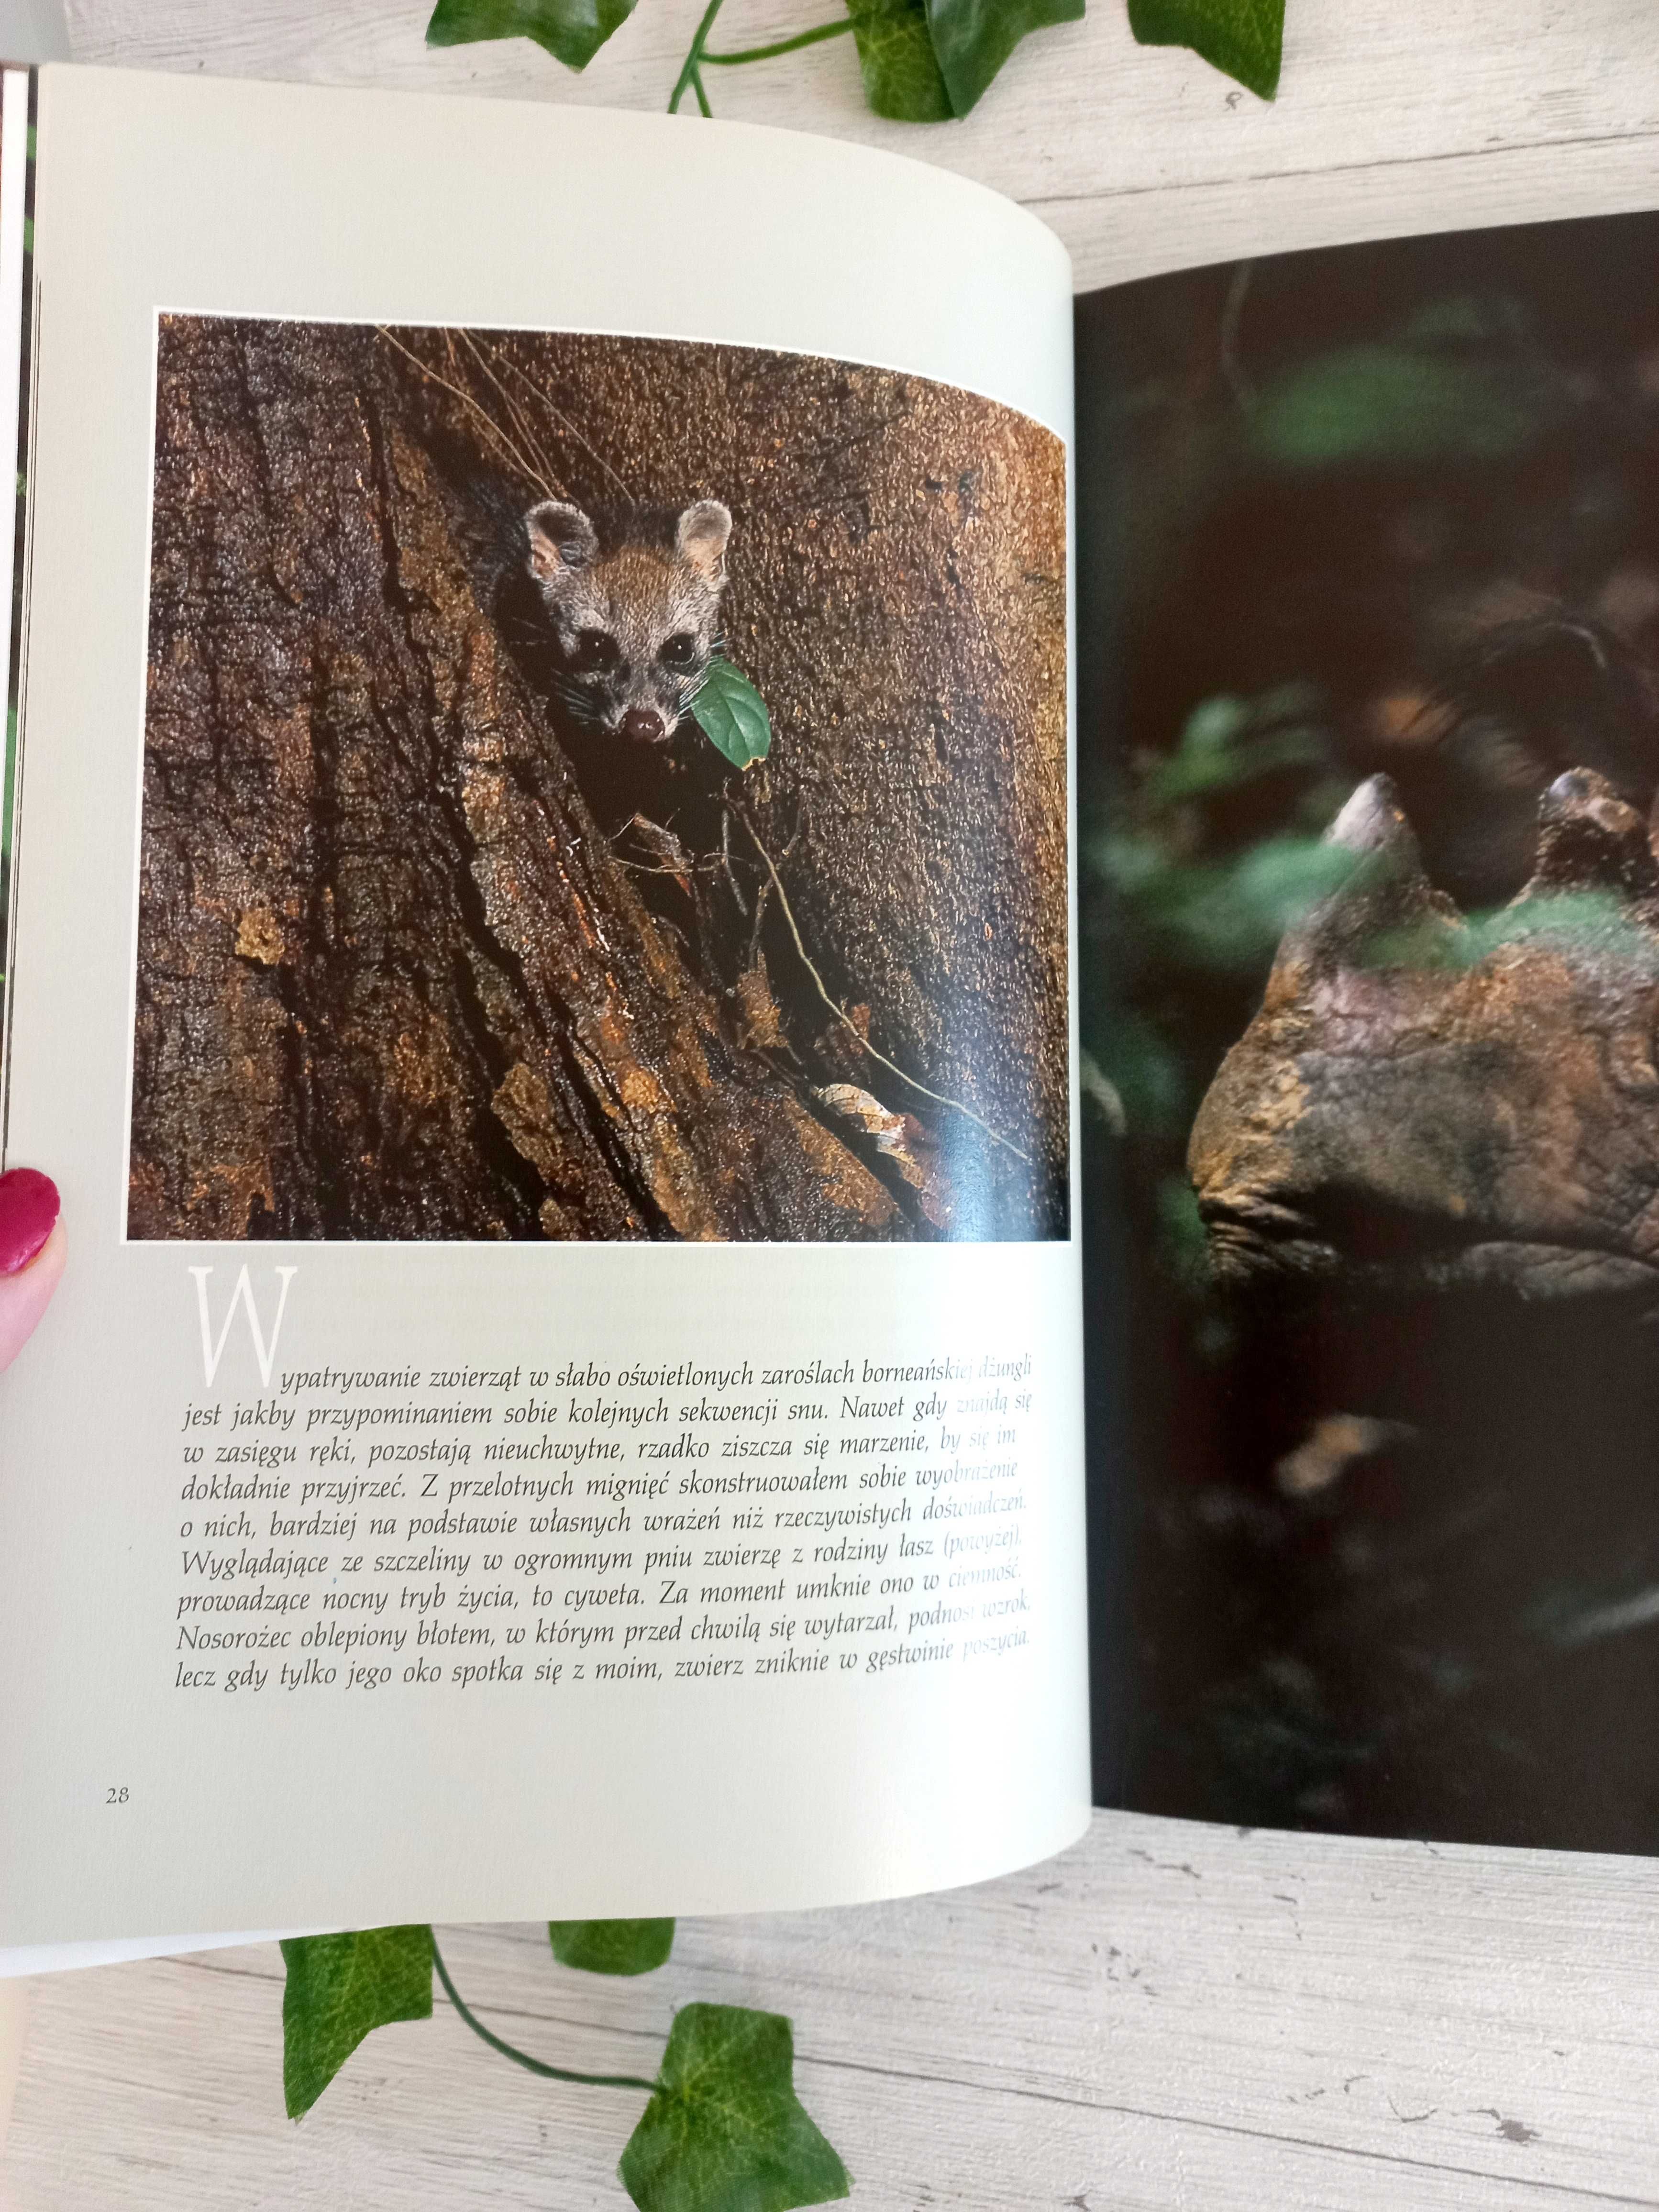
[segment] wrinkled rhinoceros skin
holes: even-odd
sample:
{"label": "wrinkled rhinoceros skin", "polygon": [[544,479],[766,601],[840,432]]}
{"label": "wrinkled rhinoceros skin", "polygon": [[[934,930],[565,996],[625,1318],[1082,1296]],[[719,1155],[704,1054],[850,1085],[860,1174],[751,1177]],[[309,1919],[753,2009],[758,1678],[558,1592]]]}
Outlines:
{"label": "wrinkled rhinoceros skin", "polygon": [[1535,878],[1501,915],[1468,921],[1425,878],[1413,837],[1387,778],[1375,777],[1354,793],[1329,834],[1357,856],[1349,884],[1284,940],[1259,1013],[1219,1068],[1194,1125],[1188,1161],[1220,1280],[1249,1290],[1319,1285],[1390,1291],[1504,1288],[1528,1299],[1633,1293],[1659,1304],[1659,877],[1642,819],[1589,770],[1560,775],[1544,797]]}

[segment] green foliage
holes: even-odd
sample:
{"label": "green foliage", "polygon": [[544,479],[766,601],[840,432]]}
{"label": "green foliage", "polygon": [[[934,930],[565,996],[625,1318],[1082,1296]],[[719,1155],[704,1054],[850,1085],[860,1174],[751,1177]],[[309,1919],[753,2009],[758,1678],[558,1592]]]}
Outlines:
{"label": "green foliage", "polygon": [[1276,94],[1280,76],[1285,0],[1129,0],[1129,20],[1134,37],[1140,44],[1185,46],[1262,98],[1270,100]]}
{"label": "green foliage", "polygon": [[[1125,906],[1143,951],[1182,966],[1227,975],[1250,972],[1269,959],[1285,928],[1346,879],[1354,858],[1318,835],[1341,794],[1322,773],[1328,755],[1325,740],[1314,719],[1317,695],[1292,684],[1249,702],[1225,694],[1203,702],[1189,715],[1174,753],[1142,763],[1133,799],[1116,828],[1096,840],[1091,854],[1096,870]],[[1222,803],[1290,770],[1307,787],[1292,808],[1292,825],[1226,849],[1216,816]]]}
{"label": "green foliage", "polygon": [[[572,2085],[650,2091],[650,2100],[623,2154],[618,2174],[640,2212],[784,2212],[847,2197],[850,2186],[842,2161],[793,2095],[791,2022],[779,2015],[729,2006],[692,2004],[678,2014],[656,2079],[586,2073],[551,2065],[508,2044],[474,2014],[454,1984],[428,1925],[398,1927],[284,1941],[284,2082],[289,2116],[298,2118],[309,2110],[368,2033],[391,2021],[429,2017],[434,1968],[459,2016],[489,2045],[534,2075]],[[670,1954],[675,1923],[671,1918],[628,1921],[549,1922],[553,1953],[564,1964],[601,1973],[635,1975],[660,1966]]]}
{"label": "green foliage", "polygon": [[1096,849],[1097,865],[1133,906],[1139,924],[1167,957],[1213,973],[1249,974],[1268,960],[1285,930],[1346,882],[1356,865],[1353,854],[1310,836],[1270,836],[1239,853],[1211,862],[1171,858],[1145,836],[1102,839]]}
{"label": "green foliage", "polygon": [[716,657],[691,702],[691,714],[712,744],[732,765],[744,769],[768,756],[773,740],[769,716],[758,691],[729,661]]}
{"label": "green foliage", "polygon": [[697,2002],[683,2008],[675,2020],[654,2093],[622,2156],[618,2173],[639,2212],[786,2212],[845,2197],[851,2187],[842,2161],[799,2102],[793,2087],[793,2041],[790,2022],[781,2015]]}
{"label": "green foliage", "polygon": [[1419,924],[1380,932],[1364,947],[1362,964],[1374,969],[1399,968],[1462,973],[1504,947],[1528,945],[1559,952],[1565,959],[1591,966],[1602,964],[1649,981],[1659,980],[1659,941],[1615,892],[1593,890],[1530,896],[1520,902],[1463,914],[1455,921],[1433,916]]}
{"label": "green foliage", "polygon": [[1255,704],[1225,694],[1200,703],[1186,722],[1176,752],[1146,767],[1140,793],[1143,809],[1158,815],[1179,803],[1233,791],[1281,769],[1321,766],[1325,757],[1322,736],[1308,718],[1317,702],[1302,686],[1287,686]]}
{"label": "green foliage", "polygon": [[1156,1255],[1159,1265],[1169,1278],[1190,1291],[1202,1291],[1212,1279],[1208,1237],[1199,1212],[1197,1196],[1186,1176],[1177,1175],[1160,1178],[1155,1200],[1158,1225]]}
{"label": "green foliage", "polygon": [[634,1976],[653,1971],[668,1960],[673,1943],[676,1923],[672,1918],[621,1920],[551,1921],[548,1923],[551,1948],[557,1961],[568,1967],[607,1975]]}
{"label": "green foliage", "polygon": [[928,0],[926,17],[939,72],[948,95],[949,112],[960,118],[970,112],[1021,40],[1031,32],[1084,16],[1084,0]]}
{"label": "green foliage", "polygon": [[[1188,716],[1171,753],[1143,757],[1134,766],[1133,787],[1111,811],[1109,829],[1088,842],[1085,854],[1104,905],[1102,924],[1119,994],[1115,1003],[1090,1008],[1090,1047],[1121,1102],[1127,1130],[1135,1137],[1181,1138],[1214,1065],[1213,1049],[1192,1024],[1218,1014],[1224,1034],[1236,1036],[1284,932],[1348,878],[1355,856],[1324,842],[1322,832],[1346,794],[1346,782],[1334,774],[1321,697],[1312,686],[1293,683],[1248,699],[1224,693],[1202,702]],[[1168,1274],[1189,1286],[1198,1284],[1194,1218],[1176,1212],[1186,1201],[1160,1190],[1158,1237]]]}
{"label": "green foliage", "polygon": [[391,2022],[430,2017],[432,2010],[433,1945],[428,1925],[405,1925],[284,1940],[281,1946],[287,1970],[283,2004],[283,2063],[286,2106],[291,2119],[307,2112],[368,2033]]}
{"label": "green foliage", "polygon": [[1261,457],[1292,468],[1350,466],[1374,462],[1413,465],[1443,459],[1494,460],[1507,458],[1530,443],[1538,426],[1536,409],[1481,362],[1379,344],[1355,346],[1328,354],[1293,373],[1267,395],[1252,424],[1252,445]]}
{"label": "green foliage", "polygon": [[[1033,31],[1083,17],[1085,0],[847,0],[868,105],[889,119],[930,123],[967,116],[1021,41]],[[1131,27],[1140,43],[1187,45],[1266,99],[1273,96],[1279,74],[1284,0],[1128,0]],[[437,0],[425,34],[429,46],[447,46],[497,38],[529,37],[574,70],[580,70],[631,13],[635,0]],[[689,89],[706,116],[710,111],[702,74],[703,63],[759,62],[818,41],[844,26],[825,25],[738,55],[709,54],[705,45],[722,0],[711,0],[669,100],[672,113]]]}
{"label": "green foliage", "polygon": [[925,0],[847,0],[867,102],[873,112],[889,119],[918,122],[949,121],[954,112],[930,33]]}
{"label": "green foliage", "polygon": [[1119,1007],[1091,1008],[1091,1031],[1096,1051],[1088,1056],[1095,1064],[1099,1082],[1104,1084],[1116,1102],[1117,1134],[1127,1133],[1169,1137],[1184,1135],[1193,1102],[1180,1055],[1155,1021]]}
{"label": "green foliage", "polygon": [[1511,301],[1455,295],[1431,303],[1382,341],[1337,348],[1296,366],[1268,388],[1252,417],[1249,443],[1256,459],[1291,470],[1376,465],[1415,466],[1442,461],[1488,463],[1507,459],[1528,447],[1571,398],[1561,374],[1537,356],[1523,315]]}
{"label": "green foliage", "polygon": [[438,0],[425,33],[428,45],[446,46],[519,36],[529,37],[568,66],[579,72],[631,13],[635,0]]}

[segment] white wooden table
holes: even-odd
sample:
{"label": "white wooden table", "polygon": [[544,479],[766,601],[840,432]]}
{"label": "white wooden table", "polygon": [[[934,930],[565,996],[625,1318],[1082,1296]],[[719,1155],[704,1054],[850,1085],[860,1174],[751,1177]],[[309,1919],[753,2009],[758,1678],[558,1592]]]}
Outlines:
{"label": "white wooden table", "polygon": [[[862,2212],[1542,2212],[1659,2203],[1659,1930],[1651,1868],[1641,1862],[1303,1838],[1100,1814],[1086,1843],[1048,1866],[979,1889],[857,1911],[687,1923],[667,1969],[624,1984],[557,1969],[539,1927],[440,1931],[457,1984],[497,2032],[556,2064],[649,2074],[676,2004],[698,1997],[787,2010],[796,2023],[798,2090],[849,2165]],[[627,2212],[612,2170],[643,2097],[538,2081],[484,2049],[441,1999],[434,2021],[378,2031],[297,2129],[283,2118],[280,2092],[281,1958],[268,1947],[53,1977],[38,1985],[7,2170],[7,2212],[464,2211],[471,2207]]]}
{"label": "white wooden table", "polygon": [[[1659,152],[1659,9],[1643,0],[1292,0],[1281,95],[1269,108],[1180,50],[1139,50],[1129,39],[1124,0],[1091,0],[1087,19],[1029,40],[966,123],[924,127],[884,124],[862,107],[851,40],[836,40],[758,67],[709,72],[717,113],[873,143],[956,168],[1035,207],[1072,248],[1079,286],[1260,248],[1264,225],[1285,248],[1403,229],[1401,164],[1427,164],[1405,187],[1430,228],[1437,204],[1456,195],[1459,221],[1553,213],[1583,178],[1650,187]],[[422,37],[431,0],[64,0],[79,58],[185,70],[453,90],[653,109],[664,107],[704,0],[645,0],[580,79],[525,40],[428,52]],[[727,0],[718,44],[744,47],[836,15],[840,0]]]}
{"label": "white wooden table", "polygon": [[[1659,2204],[1659,1884],[1645,1863],[1245,1833],[1106,1814],[1066,1859],[980,1890],[857,1912],[687,1924],[672,1966],[641,1983],[614,1984],[554,1968],[539,1929],[455,1931],[444,1940],[460,1984],[498,2029],[557,2063],[648,2073],[675,2004],[701,1996],[785,2009],[796,2020],[800,2092],[852,2167],[864,2212],[1079,2207],[1079,2212],[1460,2211]],[[919,131],[880,124],[862,110],[848,41],[717,78],[720,112],[883,143],[964,170],[1038,208],[1073,248],[1080,282],[1278,246],[1463,222],[1659,196],[1659,4],[1641,0],[1294,0],[1281,100],[1267,109],[1183,54],[1134,49],[1118,0],[1092,0],[1087,21],[1031,40],[967,124]],[[376,2034],[300,2129],[281,2117],[279,1957],[263,1948],[58,1977],[38,1988],[1,2197],[10,2212],[501,2206],[618,2208],[613,2166],[641,2099],[538,2082],[485,2051],[441,2002],[435,2021]],[[169,68],[659,106],[690,39],[702,0],[647,0],[580,81],[525,43],[426,52],[423,0],[67,0],[79,57]],[[834,13],[834,0],[728,0],[726,44],[751,44]]]}

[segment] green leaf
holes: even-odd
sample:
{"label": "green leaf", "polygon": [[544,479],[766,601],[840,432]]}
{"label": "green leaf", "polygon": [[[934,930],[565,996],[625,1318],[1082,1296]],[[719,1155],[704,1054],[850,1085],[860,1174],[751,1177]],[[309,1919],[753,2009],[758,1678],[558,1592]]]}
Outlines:
{"label": "green leaf", "polygon": [[1280,76],[1285,0],[1129,0],[1129,20],[1134,37],[1142,44],[1186,46],[1266,100],[1274,97]]}
{"label": "green leaf", "polygon": [[1033,31],[1083,17],[1085,0],[928,0],[927,18],[933,48],[955,116],[968,115],[1022,39]]}
{"label": "green leaf", "polygon": [[311,2107],[364,2037],[376,2027],[395,2021],[428,2018],[432,2013],[432,1929],[423,1923],[285,1940],[281,1944],[287,1970],[283,2005],[284,2084],[288,2116],[297,2119]]}
{"label": "green leaf", "polygon": [[1510,459],[1534,441],[1549,412],[1552,394],[1528,365],[1467,358],[1458,354],[1380,343],[1340,348],[1291,371],[1269,389],[1250,421],[1249,444],[1259,456],[1280,465],[1298,469],[1379,464],[1413,466],[1443,460],[1488,462]]}
{"label": "green leaf", "polygon": [[639,2212],[781,2212],[846,2197],[851,2188],[843,2164],[793,2094],[791,2023],[783,2016],[726,2006],[696,2002],[680,2010],[675,2020],[653,2094],[623,2154],[618,2174]]}
{"label": "green leaf", "polygon": [[952,119],[954,111],[930,35],[925,0],[847,0],[868,106],[875,112],[891,120],[932,122]]}
{"label": "green leaf", "polygon": [[773,737],[767,708],[758,692],[730,662],[717,657],[710,665],[703,682],[691,702],[691,712],[708,738],[729,762],[741,769],[768,756]]}
{"label": "green leaf", "polygon": [[676,1923],[672,1918],[623,1920],[550,1921],[548,1929],[555,1959],[568,1967],[602,1974],[632,1976],[653,1971],[665,1963],[672,1952]]}
{"label": "green leaf", "polygon": [[428,45],[444,46],[520,36],[529,37],[574,70],[580,70],[631,13],[635,0],[438,0],[425,33]]}

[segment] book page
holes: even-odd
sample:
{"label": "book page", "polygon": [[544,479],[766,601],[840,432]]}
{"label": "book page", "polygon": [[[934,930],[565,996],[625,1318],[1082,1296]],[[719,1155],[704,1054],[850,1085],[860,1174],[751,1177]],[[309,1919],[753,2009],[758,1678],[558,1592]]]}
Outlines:
{"label": "book page", "polygon": [[1064,254],[1019,211],[937,172],[776,135],[685,123],[47,70],[39,90],[33,380],[4,1164],[44,1167],[62,1186],[72,1261],[40,1337],[1,1385],[1,1938],[11,1946],[211,1928],[690,1912],[822,1904],[976,1880],[1061,1847],[1088,1813],[1067,783],[1069,296]]}
{"label": "book page", "polygon": [[1085,1090],[1109,1279],[1095,1285],[1098,1488],[1115,1499],[1114,1582],[1100,1610],[1134,1661],[1118,1674],[1111,1795],[1138,1809],[1258,1825],[1579,1850],[1651,1851],[1659,1565],[1655,1361],[1659,871],[1651,833],[1659,776],[1658,215],[1636,212],[1274,255],[1146,280],[1079,303]]}

